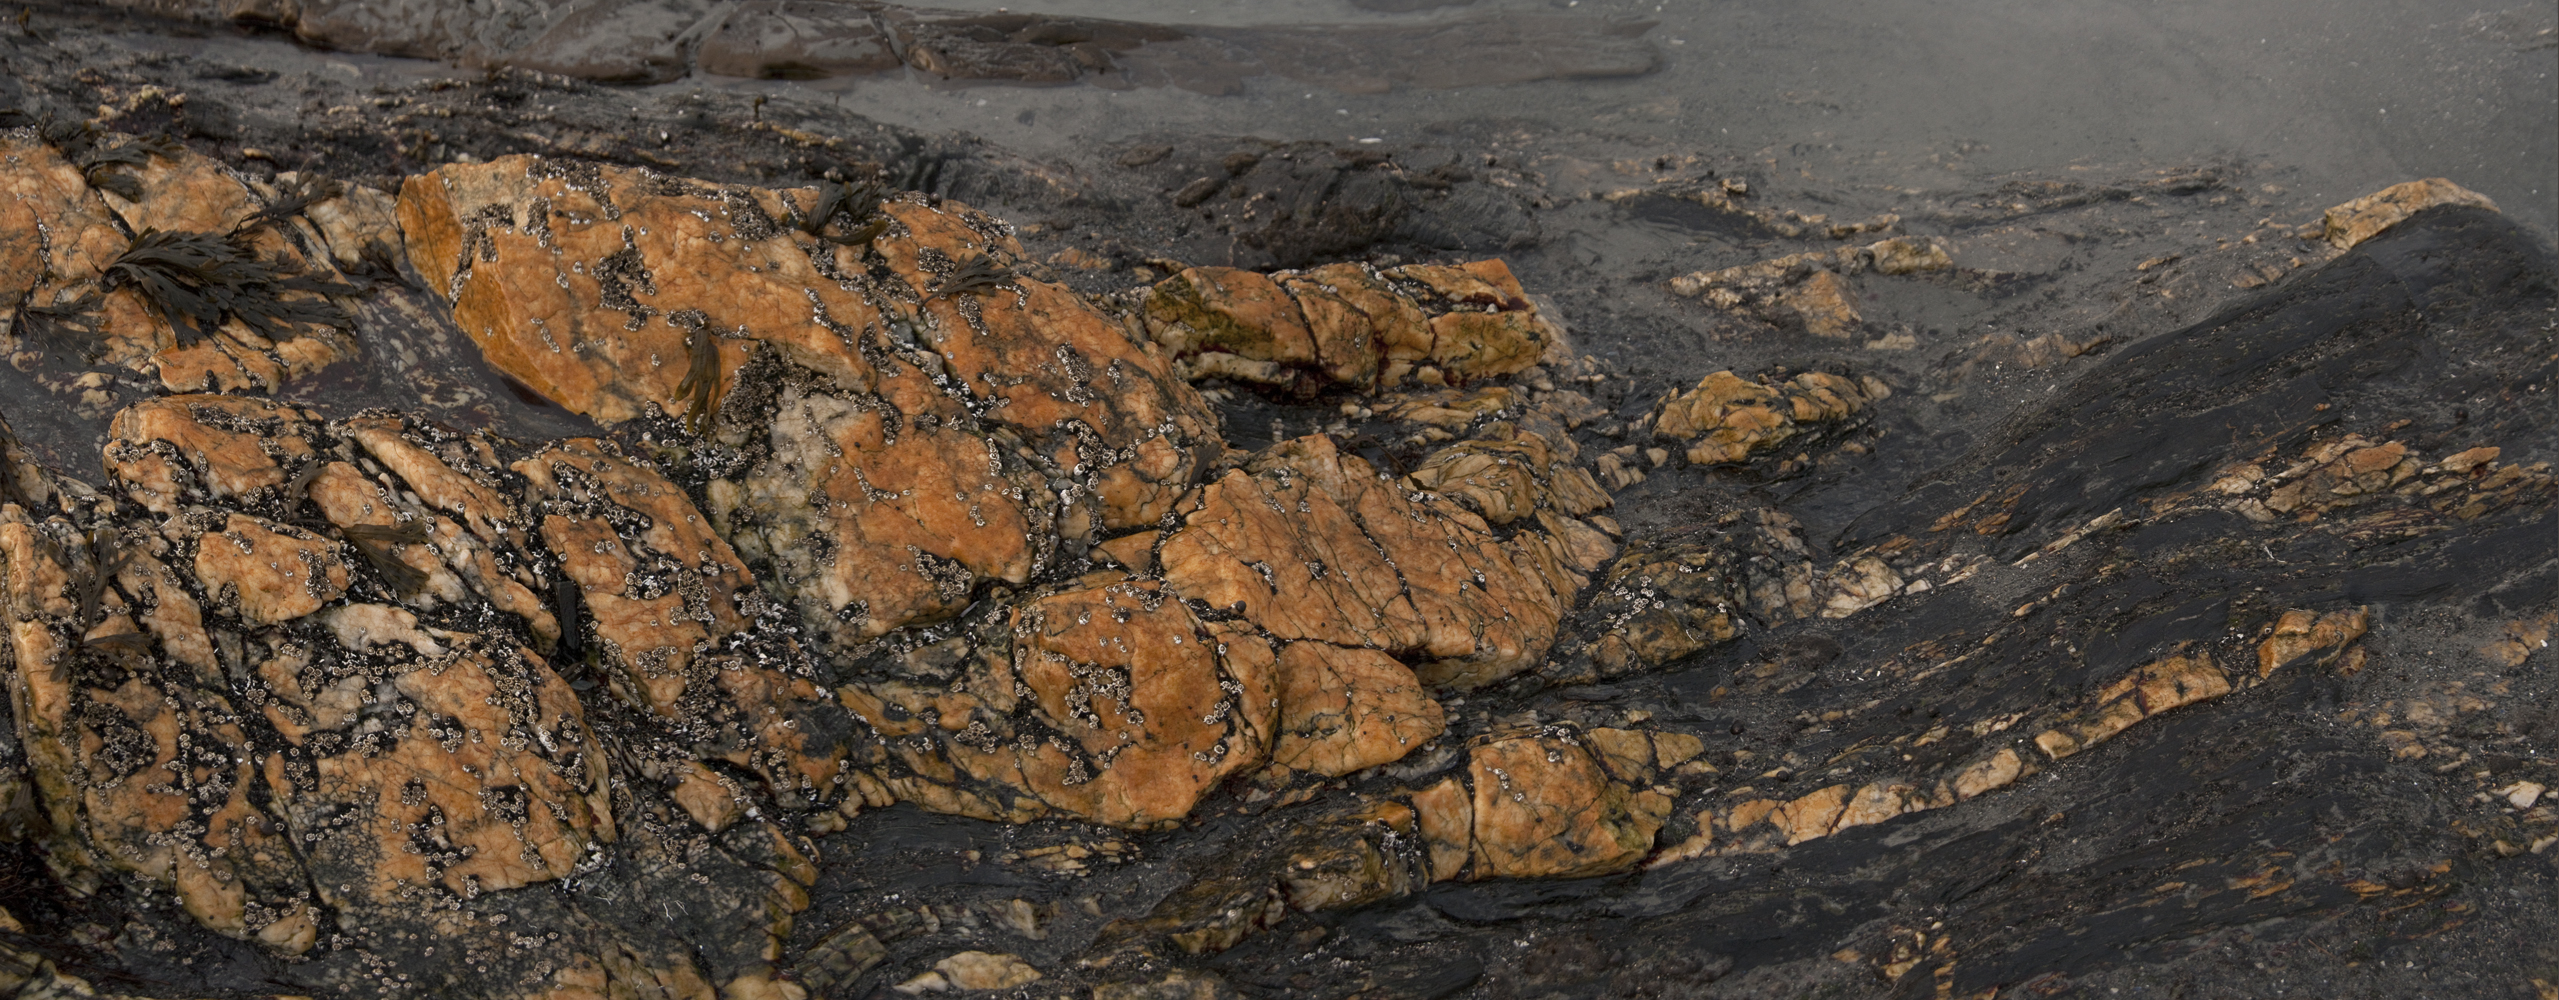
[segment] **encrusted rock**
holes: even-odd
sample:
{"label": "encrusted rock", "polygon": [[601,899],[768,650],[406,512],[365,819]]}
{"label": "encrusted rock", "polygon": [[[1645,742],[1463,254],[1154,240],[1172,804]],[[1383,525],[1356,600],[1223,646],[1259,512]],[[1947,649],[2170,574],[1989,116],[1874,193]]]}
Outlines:
{"label": "encrusted rock", "polygon": [[1470,750],[1468,770],[1472,786],[1472,874],[1474,878],[1596,875],[1633,866],[1652,850],[1653,839],[1672,804],[1668,797],[1648,789],[1634,790],[1614,780],[1579,742],[1565,734],[1527,734],[1483,739]]}
{"label": "encrusted rock", "polygon": [[1526,544],[1500,541],[1478,517],[1432,494],[1401,491],[1356,456],[1342,454],[1327,437],[1312,436],[1285,443],[1256,461],[1257,474],[1234,470],[1183,505],[1183,523],[1158,548],[1165,581],[1178,592],[1218,608],[1231,608],[1280,638],[1379,648],[1414,662],[1422,681],[1458,687],[1477,686],[1527,669],[1552,644],[1556,623],[1574,587],[1566,580],[1544,574]]}
{"label": "encrusted rock", "polygon": [[[1067,526],[1073,535],[1153,521],[1219,448],[1205,403],[1170,374],[1165,361],[1085,300],[1060,287],[1001,270],[1021,253],[1002,223],[955,203],[849,201],[843,191],[779,190],[702,184],[637,170],[519,156],[474,166],[448,166],[404,184],[399,213],[420,272],[452,298],[455,317],[497,368],[569,408],[614,423],[658,412],[702,425],[720,418],[725,400],[770,401],[737,380],[760,343],[791,365],[825,375],[822,391],[881,415],[880,442],[936,425],[993,440],[961,464],[982,469],[1000,453],[1027,451],[1065,489],[1092,506]],[[770,428],[731,426],[722,439],[741,446]],[[968,263],[983,265],[984,284],[953,283]]]}
{"label": "encrusted rock", "polygon": [[1431,385],[1513,374],[1538,363],[1559,339],[1500,260],[1485,260],[1453,266],[1414,265],[1378,270],[1352,263],[1269,275],[1229,268],[1193,267],[1152,287],[1145,304],[1147,328],[1197,375],[1216,375],[1269,384],[1318,388],[1330,384],[1369,392],[1417,381]]}
{"label": "encrusted rock", "polygon": [[1872,405],[1891,394],[1881,382],[1811,371],[1777,383],[1752,381],[1727,371],[1708,375],[1694,388],[1664,396],[1651,423],[1655,438],[1685,447],[1684,456],[1691,464],[1739,463],[1804,437],[1825,433],[1861,418]]}
{"label": "encrusted rock", "polygon": [[155,377],[170,391],[271,391],[355,354],[345,313],[326,296],[354,294],[322,242],[295,217],[320,201],[340,198],[334,191],[276,191],[261,197],[221,164],[176,143],[82,133],[70,139],[72,150],[58,150],[25,133],[0,139],[0,156],[14,165],[6,182],[10,206],[0,217],[0,261],[12,275],[0,281],[0,301],[26,300],[37,329],[12,331],[40,346],[95,355],[99,361]]}
{"label": "encrusted rock", "polygon": [[1279,655],[1280,696],[1279,733],[1272,757],[1280,765],[1334,777],[1400,759],[1442,733],[1446,722],[1440,704],[1428,697],[1410,669],[1377,650],[1339,647],[1320,642],[1295,642],[1285,647]]}

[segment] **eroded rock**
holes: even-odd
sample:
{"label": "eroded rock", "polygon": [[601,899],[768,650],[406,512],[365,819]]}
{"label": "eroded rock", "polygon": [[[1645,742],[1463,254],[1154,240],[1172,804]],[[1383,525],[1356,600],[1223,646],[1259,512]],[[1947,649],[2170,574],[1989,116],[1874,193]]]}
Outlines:
{"label": "eroded rock", "polygon": [[1782,447],[1799,438],[1809,439],[1854,423],[1875,403],[1891,394],[1880,381],[1811,371],[1780,382],[1751,381],[1728,371],[1707,375],[1696,387],[1664,396],[1651,423],[1655,438],[1684,447],[1683,455],[1690,463],[1704,465],[1741,462]]}
{"label": "eroded rock", "polygon": [[1381,270],[1348,263],[1269,275],[1229,268],[1191,268],[1152,287],[1144,305],[1148,329],[1195,377],[1218,376],[1312,391],[1335,386],[1366,392],[1404,385],[1457,383],[1516,373],[1540,362],[1559,339],[1500,260],[1483,260],[1455,266],[1409,265]]}
{"label": "eroded rock", "polygon": [[1768,321],[1800,328],[1823,338],[1847,338],[1859,329],[1863,321],[1846,278],[1868,271],[1893,276],[1943,271],[1953,267],[1952,257],[1942,243],[1913,237],[1896,237],[1867,245],[1795,254],[1733,268],[1698,272],[1672,279],[1669,286],[1676,294],[1699,298],[1720,309],[1746,311]]}

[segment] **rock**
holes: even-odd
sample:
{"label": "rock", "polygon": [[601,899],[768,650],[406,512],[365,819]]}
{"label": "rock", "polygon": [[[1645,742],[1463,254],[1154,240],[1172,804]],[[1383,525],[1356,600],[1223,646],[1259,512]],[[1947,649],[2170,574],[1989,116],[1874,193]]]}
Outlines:
{"label": "rock", "polygon": [[1880,383],[1810,371],[1782,382],[1753,382],[1728,371],[1707,375],[1695,388],[1665,395],[1651,421],[1655,438],[1685,446],[1684,456],[1692,465],[1741,462],[1799,439],[1831,433],[1862,418],[1862,413],[1885,395]]}
{"label": "rock", "polygon": [[618,668],[636,702],[662,714],[676,714],[688,699],[718,698],[713,671],[699,660],[700,649],[744,626],[736,595],[754,582],[728,543],[716,536],[682,491],[653,471],[616,456],[601,442],[578,438],[539,452],[511,466],[527,482],[542,541],[561,558],[560,572],[578,588],[606,660]]}
{"label": "rock", "polygon": [[1176,970],[1146,982],[1113,982],[1096,985],[1093,989],[1093,1000],[1231,1000],[1238,995],[1213,973],[1193,970]]}
{"label": "rock", "polygon": [[338,546],[305,530],[235,513],[228,516],[218,531],[206,531],[198,540],[193,570],[204,586],[211,606],[254,623],[273,624],[311,613],[345,592],[350,574]]}
{"label": "rock", "polygon": [[[990,440],[963,465],[980,469],[999,454],[1026,458],[1084,502],[1065,527],[1071,537],[1155,521],[1218,448],[1206,404],[1092,304],[1058,286],[1009,275],[988,294],[936,294],[962,260],[1016,261],[1020,251],[998,222],[950,201],[936,207],[904,201],[854,205],[838,229],[884,226],[866,245],[849,248],[800,230],[820,194],[695,184],[617,168],[517,157],[477,166],[449,166],[403,185],[401,220],[421,272],[454,298],[455,315],[497,368],[569,408],[614,423],[652,414],[729,423],[720,440],[749,449],[768,427],[735,405],[775,405],[761,381],[792,381],[789,369],[808,369],[824,379],[798,379],[797,401],[827,394],[877,418],[880,448],[910,430],[931,439],[933,427]],[[744,364],[758,350],[778,351],[778,367],[740,387]],[[885,277],[864,271],[866,259],[881,263]]]}
{"label": "rock", "polygon": [[[102,198],[59,151],[24,132],[0,133],[0,160],[13,166],[0,174],[0,302],[24,302],[38,310],[63,307],[94,291],[99,274],[126,248],[126,238],[118,231]],[[11,322],[22,314],[14,309],[0,323]],[[35,335],[38,331],[17,330],[19,337]]]}
{"label": "rock", "polygon": [[1212,628],[1152,584],[1132,581],[1040,599],[1016,611],[1014,672],[1043,724],[1074,739],[1070,746],[1007,747],[982,757],[956,741],[952,754],[971,773],[991,775],[1007,769],[1023,787],[1060,810],[1119,826],[1156,826],[1177,821],[1226,776],[1248,770],[1267,760],[1275,729],[1273,656],[1262,641],[1238,630]]}
{"label": "rock", "polygon": [[1471,859],[1474,826],[1472,797],[1464,780],[1452,777],[1409,795],[1409,801],[1415,813],[1417,832],[1426,846],[1429,876],[1432,881],[1446,881],[1460,877]]}
{"label": "rock", "polygon": [[1335,808],[1299,821],[1292,839],[1296,847],[1284,854],[1279,876],[1281,889],[1290,906],[1305,913],[1350,909],[1413,894],[1421,887],[1414,858],[1407,856],[1415,828],[1413,808],[1388,801]]}
{"label": "rock", "polygon": [[[0,215],[0,263],[19,262],[0,295],[13,302],[25,295],[38,330],[19,331],[69,359],[93,354],[97,361],[154,377],[173,392],[272,390],[354,354],[345,312],[324,296],[352,293],[326,255],[310,255],[311,236],[292,218],[297,209],[280,193],[269,206],[219,164],[179,145],[81,132],[68,139],[107,190],[92,188],[64,154],[31,138],[0,139],[0,152],[12,164],[8,215]],[[194,290],[169,299],[164,280]]]}
{"label": "rock", "polygon": [[2259,677],[2269,676],[2276,670],[2317,655],[2314,665],[2324,666],[2337,660],[2347,647],[2366,632],[2370,618],[2367,608],[2359,608],[2323,613],[2297,609],[2284,612],[2258,650]]}
{"label": "rock", "polygon": [[2146,717],[2196,702],[2220,697],[2234,689],[2230,679],[2208,654],[2173,656],[2142,666],[2099,691],[2090,704],[2079,711],[2073,724],[2048,730],[2036,736],[2036,745],[2055,760],[2097,745]]}
{"label": "rock", "polygon": [[[1517,373],[1539,362],[1560,337],[1535,309],[1501,260],[1484,260],[1455,266],[1411,265],[1381,270],[1346,263],[1269,276],[1230,268],[1190,268],[1150,288],[1145,309],[1149,334],[1188,364],[1195,377],[1214,374],[1314,391],[1331,385],[1367,392],[1402,385],[1430,370],[1441,380],[1464,381]],[[1245,364],[1217,360],[1230,355]]]}
{"label": "rock", "polygon": [[1854,305],[1856,296],[1844,278],[1871,270],[1891,277],[1951,269],[1953,260],[1943,243],[1911,237],[1896,237],[1864,246],[1844,247],[1832,251],[1799,253],[1723,270],[1697,272],[1672,279],[1669,287],[1678,295],[1700,298],[1720,309],[1745,311],[1770,322],[1794,326],[1825,338],[1848,338],[1863,322]]}
{"label": "rock", "polygon": [[[336,908],[396,905],[427,885],[470,895],[564,876],[594,841],[614,838],[602,760],[570,688],[535,655],[500,638],[418,629],[404,612],[353,604],[332,610],[333,628],[356,658],[319,658],[289,633],[268,627],[319,606],[307,583],[272,584],[265,576],[313,576],[309,540],[235,512],[219,531],[127,540],[104,561],[117,575],[92,595],[67,593],[73,575],[106,571],[85,545],[76,551],[43,540],[68,528],[60,519],[39,523],[17,517],[0,528],[0,558],[19,623],[12,640],[29,751],[57,827],[109,866],[172,891],[205,927],[291,954],[313,947],[318,904]],[[172,655],[160,661],[82,639],[135,633],[130,615],[143,594],[161,603],[152,634]],[[261,679],[247,688],[245,713],[206,652],[213,630],[226,662]],[[282,733],[273,747],[251,743],[251,728]],[[271,584],[229,593],[244,581]]]}
{"label": "rock", "polygon": [[1425,683],[1468,688],[1509,676],[1532,665],[1553,641],[1555,624],[1570,591],[1529,558],[1524,547],[1500,542],[1476,516],[1428,494],[1406,494],[1382,480],[1364,460],[1339,452],[1329,438],[1311,435],[1276,447],[1257,462],[1258,474],[1232,471],[1185,503],[1182,528],[1169,532],[1158,551],[1167,585],[1186,597],[1232,609],[1283,640],[1313,639],[1342,646],[1370,646],[1408,660]]}
{"label": "rock", "polygon": [[2495,211],[2496,207],[2491,200],[2441,177],[2401,183],[2328,209],[2322,219],[2320,237],[2340,250],[2350,249],[2424,209],[2445,205],[2471,206]]}
{"label": "rock", "polygon": [[1567,651],[1573,662],[1599,676],[1614,676],[1670,662],[1732,638],[1753,625],[1768,627],[1807,617],[1845,617],[1918,586],[1931,571],[1939,573],[1939,584],[1962,578],[1964,571],[1945,566],[1900,567],[1869,552],[1852,553],[1826,568],[1812,561],[1799,524],[1778,511],[1764,510],[1729,512],[1698,528],[1632,543],[1601,579],[1586,608],[1598,632]]}
{"label": "rock", "polygon": [[785,390],[766,442],[770,456],[718,494],[735,504],[720,515],[794,587],[801,613],[846,646],[913,624],[938,620],[961,611],[987,583],[1023,584],[1056,558],[1056,493],[1045,476],[994,442],[947,424],[902,421],[896,409],[796,387]]}
{"label": "rock", "polygon": [[1491,737],[1471,747],[1467,773],[1473,788],[1471,878],[1586,876],[1631,868],[1651,851],[1654,837],[1671,807],[1669,798],[1651,790],[1634,791],[1612,780],[1578,741],[1558,734]]}
{"label": "rock", "polygon": [[1280,765],[1331,777],[1398,760],[1440,735],[1444,728],[1444,714],[1439,704],[1427,696],[1409,668],[1382,653],[1368,649],[1345,648],[1319,642],[1295,642],[1281,650],[1277,669],[1281,682],[1278,739],[1271,758]]}
{"label": "rock", "polygon": [[1989,758],[1968,767],[1958,775],[1952,785],[1959,800],[1968,800],[2013,783],[2023,772],[2023,759],[2015,750],[2004,748]]}
{"label": "rock", "polygon": [[505,63],[515,68],[610,83],[660,83],[685,76],[701,23],[713,7],[702,0],[605,0],[599,3],[564,6],[544,31],[505,56]]}
{"label": "rock", "polygon": [[[1612,501],[1587,470],[1574,463],[1569,437],[1560,448],[1536,433],[1506,426],[1489,427],[1479,437],[1443,448],[1423,460],[1409,475],[1415,486],[1455,498],[1493,525],[1509,525],[1524,518],[1549,517],[1578,518],[1610,506]],[[1615,554],[1613,544],[1605,544],[1605,551],[1594,552],[1600,562]],[[1581,573],[1596,568],[1595,564],[1580,567]]]}
{"label": "rock", "polygon": [[1039,971],[1011,954],[962,951],[938,961],[934,967],[953,988],[965,991],[1008,989],[1029,984],[1043,978]]}

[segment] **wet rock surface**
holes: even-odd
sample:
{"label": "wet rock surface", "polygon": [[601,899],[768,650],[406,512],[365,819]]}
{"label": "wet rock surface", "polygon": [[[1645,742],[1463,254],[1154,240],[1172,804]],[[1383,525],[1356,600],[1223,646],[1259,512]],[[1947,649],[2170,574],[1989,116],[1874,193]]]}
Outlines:
{"label": "wet rock surface", "polygon": [[[2552,428],[2548,245],[2445,180],[2399,186],[2286,226],[2231,214],[2254,197],[2214,170],[2010,183],[1898,213],[1816,205],[1666,158],[1544,176],[1245,142],[1113,151],[1091,177],[869,127],[837,136],[762,124],[682,124],[699,143],[607,139],[612,91],[511,71],[418,89],[305,148],[340,148],[355,179],[333,187],[196,130],[201,103],[115,93],[85,131],[31,124],[0,133],[12,361],[0,466],[12,729],[0,803],[0,983],[25,995],[900,997],[2055,995],[2064,991],[2498,995],[2552,980]],[[936,32],[935,59],[1029,65],[1017,45],[1121,67],[1159,41],[890,9],[740,4],[716,30],[593,42],[601,13],[450,44],[657,67],[724,58],[762,73],[855,72]],[[1575,213],[1746,238],[1631,277],[1532,253],[1534,241],[1475,246],[1414,221],[1453,218],[1468,191],[1502,194],[1507,218]],[[334,308],[344,321],[261,332],[258,317],[320,315],[217,304],[209,330],[114,261],[155,230],[218,237],[275,302]],[[2174,206],[2233,235],[2208,247],[2178,229],[2123,240],[2103,266],[2040,262],[2042,234]],[[1306,205],[1357,205],[1362,176],[1393,192],[1353,216],[1259,212],[1293,184]],[[396,151],[369,144],[437,103],[449,133]],[[569,109],[508,139],[500,89]],[[1626,332],[1627,315],[1677,320],[1693,338]],[[679,4],[610,23],[699,25]],[[296,31],[370,9],[302,6]],[[1153,206],[1095,240],[1091,215]]]}

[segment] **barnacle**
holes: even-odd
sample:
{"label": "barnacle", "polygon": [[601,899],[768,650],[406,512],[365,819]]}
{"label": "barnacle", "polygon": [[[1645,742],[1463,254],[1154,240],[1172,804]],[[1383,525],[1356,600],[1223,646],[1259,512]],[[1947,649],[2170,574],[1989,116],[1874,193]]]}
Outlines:
{"label": "barnacle", "polygon": [[990,291],[1015,278],[1014,271],[997,264],[989,255],[979,255],[962,264],[945,279],[927,299]]}
{"label": "barnacle", "polygon": [[343,528],[343,534],[348,542],[378,570],[393,593],[406,593],[422,587],[427,581],[426,574],[398,558],[393,549],[395,545],[424,543],[427,539],[423,526],[415,522],[394,526],[356,525]]}
{"label": "barnacle", "polygon": [[[356,294],[357,287],[303,274],[294,263],[281,256],[260,260],[239,233],[226,238],[204,233],[145,231],[102,273],[101,284],[107,288],[132,287],[140,293],[146,304],[168,322],[183,344],[202,337],[228,320],[236,320],[258,335],[276,341],[294,336],[298,327],[325,326],[349,330],[353,322],[343,309],[319,296]],[[285,297],[292,292],[312,293],[306,296]]]}
{"label": "barnacle", "polygon": [[698,436],[711,427],[718,401],[720,376],[718,335],[710,329],[706,318],[696,310],[685,310],[669,319],[688,328],[687,339],[690,363],[686,374],[676,387],[677,397],[689,399],[685,420],[686,428]]}

